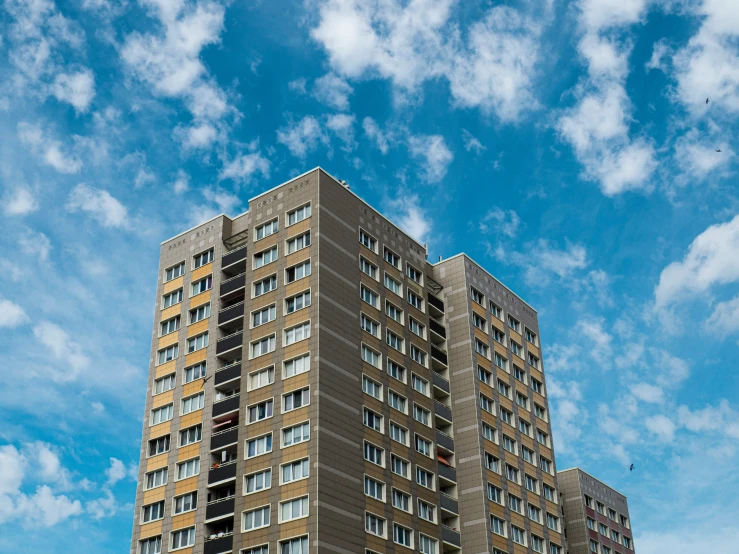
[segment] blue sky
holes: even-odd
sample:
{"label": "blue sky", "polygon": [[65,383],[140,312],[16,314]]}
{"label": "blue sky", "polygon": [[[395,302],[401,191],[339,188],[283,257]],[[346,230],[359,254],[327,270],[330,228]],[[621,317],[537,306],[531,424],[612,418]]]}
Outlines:
{"label": "blue sky", "polygon": [[739,336],[739,196],[735,145],[739,112],[739,10],[733,0],[592,0],[507,3],[440,0],[324,0],[221,3],[217,1],[5,0],[0,15],[0,280],[0,364],[4,376],[0,395],[0,552],[67,552],[93,547],[100,553],[128,553],[160,242],[213,215],[242,213],[250,196],[320,164],[430,247],[431,260],[465,251],[539,310],[559,468],[578,465],[628,495],[639,553],[736,552],[739,505],[739,421],[736,359]]}

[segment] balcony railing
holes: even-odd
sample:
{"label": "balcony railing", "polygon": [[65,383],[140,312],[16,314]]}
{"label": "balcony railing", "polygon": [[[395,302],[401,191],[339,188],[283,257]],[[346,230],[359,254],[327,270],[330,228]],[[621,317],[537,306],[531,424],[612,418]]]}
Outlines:
{"label": "balcony railing", "polygon": [[454,514],[458,515],[459,513],[458,501],[455,499],[441,492],[440,497],[440,505],[441,509]]}
{"label": "balcony railing", "polygon": [[219,449],[238,442],[238,425],[235,426],[211,435],[211,440],[210,447],[211,451]]}
{"label": "balcony railing", "polygon": [[457,531],[445,526],[442,526],[442,538],[444,542],[452,545],[457,547],[461,547],[461,540],[460,533]]}
{"label": "balcony railing", "polygon": [[243,301],[237,304],[230,306],[219,311],[218,316],[218,324],[221,325],[228,322],[239,318],[243,318],[245,311],[245,306]]}
{"label": "balcony railing", "polygon": [[456,483],[457,479],[456,469],[441,463],[439,463],[438,468],[440,477],[449,481]]}
{"label": "balcony railing", "polygon": [[429,292],[427,296],[429,304],[437,309],[443,313],[445,310],[443,301],[433,294]]}
{"label": "balcony railing", "polygon": [[224,298],[238,290],[245,288],[245,282],[246,274],[242,273],[227,280],[221,282],[220,289],[220,297]]}
{"label": "balcony railing", "polygon": [[433,385],[449,395],[450,393],[450,386],[449,381],[436,372],[432,372],[432,377]]}
{"label": "balcony railing", "polygon": [[445,327],[436,321],[432,318],[430,318],[429,323],[431,331],[435,333],[445,339],[446,339],[446,331]]}
{"label": "balcony railing", "polygon": [[234,250],[226,254],[222,258],[222,262],[221,266],[222,270],[226,271],[230,268],[236,264],[240,262],[245,262],[247,255],[247,250],[246,245],[242,247]]}
{"label": "balcony railing", "polygon": [[[436,433],[436,441],[439,446],[451,452],[454,452],[454,439],[445,433],[441,431],[437,430]],[[442,464],[441,463],[440,468]]]}
{"label": "balcony railing", "polygon": [[435,411],[436,415],[452,423],[452,412],[450,407],[435,400]]}
{"label": "balcony railing", "polygon": [[218,340],[216,348],[216,355],[219,355],[234,349],[243,345],[243,329],[229,335]]}
{"label": "balcony railing", "polygon": [[212,417],[217,417],[230,412],[235,411],[239,409],[239,395],[234,395],[232,396],[220,401],[213,404],[212,413]]}
{"label": "balcony railing", "polygon": [[234,495],[226,498],[221,499],[211,502],[206,505],[206,513],[205,517],[207,521],[234,514],[235,499]]}
{"label": "balcony railing", "polygon": [[438,347],[431,343],[431,357],[448,366],[448,357],[446,351]]}
{"label": "balcony railing", "polygon": [[204,544],[203,554],[220,554],[226,552],[231,552],[233,547],[233,532],[214,538],[206,537]]}
{"label": "balcony railing", "polygon": [[208,485],[225,481],[232,479],[235,479],[237,465],[235,460],[224,464],[219,464],[219,466],[214,468],[210,468],[208,475]]}

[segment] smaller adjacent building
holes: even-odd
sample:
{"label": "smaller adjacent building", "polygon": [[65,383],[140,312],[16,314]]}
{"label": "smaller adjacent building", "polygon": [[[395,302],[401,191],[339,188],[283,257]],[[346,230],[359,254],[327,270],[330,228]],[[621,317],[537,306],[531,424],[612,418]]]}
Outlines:
{"label": "smaller adjacent building", "polygon": [[624,495],[592,476],[578,468],[572,468],[557,472],[557,477],[564,516],[565,531],[569,554],[631,554],[635,552],[627,499]]}

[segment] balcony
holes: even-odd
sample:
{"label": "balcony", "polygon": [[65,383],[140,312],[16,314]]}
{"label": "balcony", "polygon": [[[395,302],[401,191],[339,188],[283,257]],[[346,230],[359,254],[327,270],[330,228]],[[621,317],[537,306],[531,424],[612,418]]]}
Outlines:
{"label": "balcony", "polygon": [[429,292],[427,295],[428,300],[428,304],[443,314],[445,311],[444,302],[435,295]]}
{"label": "balcony", "polygon": [[217,467],[210,469],[208,475],[208,486],[212,486],[214,484],[224,482],[236,478],[236,461],[235,461],[224,464],[222,464]]}
{"label": "balcony", "polygon": [[454,442],[453,438],[446,434],[438,430],[436,432],[436,441],[439,448],[448,452],[449,453],[454,453]]}
{"label": "balcony", "polygon": [[238,441],[238,425],[211,435],[211,440],[210,447],[211,451],[217,450],[229,445],[236,444]]}
{"label": "balcony", "polygon": [[238,349],[237,355],[240,357],[241,352],[241,348],[243,344],[243,330],[239,330],[218,340],[216,348],[216,355],[220,356],[228,352]]}
{"label": "balcony", "polygon": [[238,411],[239,407],[240,394],[235,394],[224,399],[213,403],[212,416],[214,418],[233,411]]}
{"label": "balcony", "polygon": [[205,539],[203,554],[219,554],[232,551],[233,545],[233,534],[231,533],[223,536],[212,539],[208,538]]}
{"label": "balcony", "polygon": [[457,478],[456,469],[441,463],[440,462],[438,466],[439,474],[440,478],[453,483],[457,483]]}
{"label": "balcony", "polygon": [[237,362],[224,367],[217,370],[215,374],[214,381],[214,385],[217,386],[232,380],[235,379],[240,378],[241,374],[241,363]]}
{"label": "balcony", "polygon": [[234,275],[242,272],[246,269],[247,247],[243,246],[224,255],[222,259],[221,267],[222,271],[228,275]]}
{"label": "balcony", "polygon": [[236,276],[222,282],[220,286],[220,296],[222,301],[228,301],[244,295],[246,273],[241,274]]}
{"label": "balcony", "polygon": [[236,326],[243,326],[243,324],[238,324],[238,322],[243,321],[245,310],[244,302],[242,301],[237,304],[230,306],[219,311],[218,316],[218,325],[223,326],[230,323]]}
{"label": "balcony", "polygon": [[207,522],[229,516],[233,516],[234,512],[235,500],[234,496],[222,499],[206,504],[206,510],[205,521]]}
{"label": "balcony", "polygon": [[432,379],[433,385],[448,396],[450,393],[450,386],[449,381],[436,372],[432,372]]}
{"label": "balcony", "polygon": [[455,499],[441,492],[440,497],[440,505],[441,509],[451,514],[458,515],[459,511],[458,501]]}
{"label": "balcony", "polygon": [[438,347],[432,343],[431,346],[431,353],[432,359],[436,360],[441,363],[446,367],[448,366],[448,357],[446,351]]}
{"label": "balcony", "polygon": [[452,412],[450,407],[443,404],[435,400],[435,412],[436,416],[441,418],[451,423],[452,421]]}
{"label": "balcony", "polygon": [[445,327],[432,318],[430,318],[429,321],[430,330],[437,335],[446,341],[446,331]]}
{"label": "balcony", "polygon": [[461,537],[459,532],[448,527],[442,525],[442,538],[444,543],[461,548]]}

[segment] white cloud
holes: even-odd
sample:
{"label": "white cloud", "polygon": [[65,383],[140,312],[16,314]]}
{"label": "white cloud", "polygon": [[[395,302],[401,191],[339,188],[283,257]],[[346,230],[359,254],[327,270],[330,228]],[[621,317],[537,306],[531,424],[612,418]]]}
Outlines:
{"label": "white cloud", "polygon": [[483,233],[488,233],[494,231],[501,233],[509,237],[515,237],[521,224],[518,214],[513,210],[504,210],[498,207],[493,207],[478,223],[478,228]]}
{"label": "white cloud", "polygon": [[47,261],[52,247],[49,238],[41,232],[30,229],[23,230],[18,239],[18,243],[22,251],[27,254],[36,257],[40,261]]}
{"label": "white cloud", "polygon": [[82,167],[82,162],[74,156],[66,153],[61,142],[44,133],[40,126],[21,121],[17,126],[18,135],[21,143],[28,146],[33,154],[41,158],[44,164],[50,166],[60,173],[71,174],[79,172]]}
{"label": "white cloud", "polygon": [[[679,167],[693,178],[704,178],[718,169],[727,167],[734,156],[734,152],[714,133],[701,134],[696,130],[692,130],[675,140],[675,159]],[[717,152],[718,148],[722,152]]]}
{"label": "white cloud", "polygon": [[526,244],[525,253],[505,251],[500,245],[492,254],[500,261],[504,263],[510,263],[524,268],[524,279],[531,286],[543,286],[549,283],[554,276],[560,279],[567,279],[571,285],[581,284],[572,279],[576,273],[588,267],[587,250],[582,245],[566,242],[565,249],[560,249],[551,245],[547,240],[541,238],[538,242]]}
{"label": "white cloud", "polygon": [[353,89],[349,83],[345,80],[333,73],[329,73],[315,80],[313,88],[313,96],[320,102],[328,106],[341,111],[349,110],[349,96],[353,93]]}
{"label": "white cloud", "polygon": [[454,159],[454,155],[448,147],[442,135],[410,135],[408,138],[408,147],[411,154],[414,158],[421,159],[423,163],[422,167],[426,180],[431,183],[439,182],[445,177],[448,167]]}
{"label": "white cloud", "polygon": [[107,479],[107,486],[114,486],[118,482],[125,478],[128,474],[127,468],[123,462],[117,458],[111,457],[110,460],[110,467],[105,470],[105,474]]}
{"label": "white cloud", "polygon": [[664,392],[662,388],[658,386],[645,383],[637,383],[631,386],[631,393],[637,398],[645,402],[659,404],[664,401]]}
{"label": "white cloud", "polygon": [[13,515],[21,521],[24,527],[50,527],[73,516],[78,515],[83,511],[79,500],[70,500],[66,495],[55,495],[47,485],[38,486],[34,495],[29,496],[22,494],[17,498]]}
{"label": "white cloud", "polygon": [[678,422],[681,427],[695,433],[700,433],[713,432],[725,434],[728,438],[739,439],[739,412],[733,410],[730,404],[727,400],[721,399],[716,407],[709,405],[702,409],[691,410],[689,407],[682,405],[678,407]]}
{"label": "white cloud", "polygon": [[178,195],[183,193],[188,190],[189,186],[190,178],[188,174],[182,170],[178,170],[177,177],[172,185],[173,191]]}
{"label": "white cloud", "polygon": [[537,105],[532,93],[535,67],[539,59],[538,36],[539,30],[533,19],[510,7],[500,6],[490,9],[481,20],[473,23],[462,33],[451,19],[454,0],[418,0],[408,3],[392,0],[379,3],[368,3],[355,0],[325,0],[320,3],[318,24],[311,32],[312,37],[327,51],[332,69],[341,76],[351,78],[378,77],[391,80],[398,98],[417,96],[423,81],[441,78],[448,80],[453,102],[462,107],[478,107],[487,112],[494,112],[502,121],[513,121]]}
{"label": "white cloud", "polygon": [[75,380],[80,372],[89,367],[91,360],[84,352],[80,344],[73,340],[68,333],[56,324],[46,321],[42,321],[34,327],[33,332],[37,341],[50,350],[55,359],[63,363],[63,368],[58,370],[53,368],[48,368],[51,378],[58,382],[67,382]]}
{"label": "white cloud", "polygon": [[649,417],[645,420],[645,427],[656,435],[658,439],[664,442],[671,442],[674,438],[676,426],[670,419],[662,414]]}
{"label": "white cloud", "polygon": [[241,204],[241,199],[236,195],[220,189],[215,190],[211,189],[202,189],[202,194],[208,201],[213,203],[217,206],[221,213],[235,213]]}
{"label": "white cloud", "polygon": [[289,82],[288,85],[288,89],[299,94],[306,94],[306,88],[307,82],[305,78],[299,78]]}
{"label": "white cloud", "polygon": [[387,210],[388,218],[395,222],[405,232],[421,244],[427,243],[432,229],[431,223],[427,215],[420,206],[418,196],[400,190],[393,198],[387,201]]}
{"label": "white cloud", "polygon": [[0,328],[11,328],[16,327],[28,321],[29,319],[24,310],[18,305],[7,299],[0,297]]}
{"label": "white cloud", "polygon": [[664,60],[671,52],[671,50],[664,38],[654,42],[652,54],[649,61],[645,65],[645,70],[657,69],[665,73],[668,71]]}
{"label": "white cloud", "polygon": [[38,209],[38,201],[32,192],[27,188],[18,186],[7,194],[4,200],[4,205],[3,210],[6,215],[26,215],[35,211]]}
{"label": "white cloud", "polygon": [[354,130],[355,116],[346,114],[334,114],[328,116],[326,120],[326,128],[333,132],[344,144],[343,150],[350,153],[356,146],[354,138]]}
{"label": "white cloud", "polygon": [[293,156],[303,159],[311,152],[317,148],[319,144],[323,144],[328,145],[329,141],[318,120],[312,116],[306,116],[297,122],[291,123],[277,131],[277,141],[286,146]]}
{"label": "white cloud", "polygon": [[469,152],[473,151],[477,154],[480,154],[487,149],[479,140],[468,131],[466,129],[462,129],[462,132],[465,150]]}
{"label": "white cloud", "polygon": [[128,223],[128,217],[127,208],[105,190],[95,188],[85,184],[79,184],[72,191],[69,196],[66,208],[71,214],[80,211],[87,212],[98,222],[105,227],[122,228],[126,227]]}
{"label": "white cloud", "polygon": [[95,95],[95,85],[93,73],[87,67],[78,71],[71,73],[61,73],[56,76],[52,88],[53,95],[60,101],[70,103],[78,113],[83,113],[87,111]]}
{"label": "white cloud", "polygon": [[91,403],[92,410],[93,409],[94,410],[96,414],[103,414],[105,411],[105,405],[98,401],[95,401]]}
{"label": "white cloud", "polygon": [[711,315],[705,323],[706,330],[710,333],[717,332],[720,336],[725,337],[728,335],[733,334],[739,331],[739,295],[730,300],[716,304]]}
{"label": "white cloud", "polygon": [[103,492],[105,496],[89,501],[85,503],[85,509],[96,521],[105,517],[111,517],[117,513],[120,508],[116,499],[112,492],[104,488]]}
{"label": "white cloud", "polygon": [[577,329],[580,335],[591,342],[589,353],[593,360],[605,368],[610,368],[612,357],[612,337],[604,328],[604,321],[600,319],[583,319],[578,322]]}
{"label": "white cloud", "polygon": [[683,299],[687,296],[707,292],[714,286],[731,283],[739,280],[739,214],[730,221],[710,226],[693,240],[683,260],[671,263],[661,272],[659,282],[655,290],[655,301],[657,308],[664,308]]}
{"label": "white cloud", "polygon": [[258,152],[252,152],[237,157],[225,166],[219,176],[219,180],[230,179],[235,181],[246,182],[250,182],[255,175],[260,174],[267,179],[270,174],[270,162]]}
{"label": "white cloud", "polygon": [[374,141],[376,145],[382,154],[387,154],[389,147],[389,138],[387,133],[382,131],[376,122],[371,117],[365,117],[363,121],[363,129],[368,138]]}

